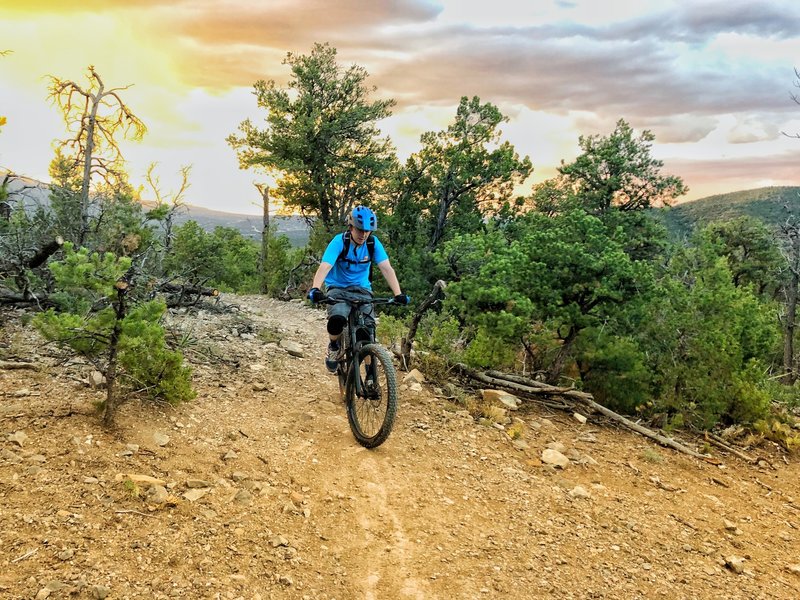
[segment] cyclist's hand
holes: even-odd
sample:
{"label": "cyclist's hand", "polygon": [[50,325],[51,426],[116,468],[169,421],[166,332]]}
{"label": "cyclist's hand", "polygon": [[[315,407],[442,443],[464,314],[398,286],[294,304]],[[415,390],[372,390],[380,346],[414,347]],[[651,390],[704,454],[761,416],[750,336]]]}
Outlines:
{"label": "cyclist's hand", "polygon": [[411,301],[410,297],[406,294],[399,294],[395,296],[394,297],[394,303],[402,305],[408,305]]}
{"label": "cyclist's hand", "polygon": [[307,296],[310,301],[315,304],[321,302],[324,298],[324,296],[320,289],[316,287],[312,287],[308,292]]}

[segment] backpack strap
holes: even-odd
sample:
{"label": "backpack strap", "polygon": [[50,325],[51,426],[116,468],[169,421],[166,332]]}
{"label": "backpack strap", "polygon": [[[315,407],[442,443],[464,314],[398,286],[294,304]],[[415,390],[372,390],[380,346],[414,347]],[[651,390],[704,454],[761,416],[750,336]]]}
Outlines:
{"label": "backpack strap", "polygon": [[[349,264],[359,264],[359,262],[351,259],[348,256],[351,240],[350,230],[348,229],[343,234],[343,248],[337,260],[345,262]],[[370,235],[366,240],[366,244],[370,261],[369,276],[369,280],[372,281],[372,263],[374,262],[375,244],[375,240],[374,235]]]}

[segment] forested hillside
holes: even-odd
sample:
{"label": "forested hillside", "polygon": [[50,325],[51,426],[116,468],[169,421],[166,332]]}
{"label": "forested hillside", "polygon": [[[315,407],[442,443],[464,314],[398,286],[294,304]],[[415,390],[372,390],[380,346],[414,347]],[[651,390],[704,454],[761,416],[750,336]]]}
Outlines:
{"label": "forested hillside", "polygon": [[673,237],[684,237],[693,230],[714,221],[729,221],[745,216],[757,219],[771,227],[777,227],[785,223],[789,215],[800,213],[800,187],[766,187],[756,189],[716,195],[678,204],[662,212],[665,225]]}

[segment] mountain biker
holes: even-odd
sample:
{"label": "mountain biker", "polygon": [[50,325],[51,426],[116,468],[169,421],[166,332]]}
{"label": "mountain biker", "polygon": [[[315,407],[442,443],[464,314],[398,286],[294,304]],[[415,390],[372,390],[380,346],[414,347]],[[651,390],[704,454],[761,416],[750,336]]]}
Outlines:
{"label": "mountain biker", "polygon": [[[348,228],[346,232],[335,235],[328,245],[313,279],[312,287],[308,293],[309,300],[316,304],[325,298],[320,288],[325,284],[328,298],[339,300],[355,300],[372,298],[372,288],[370,279],[371,265],[374,261],[392,291],[396,303],[406,305],[410,302],[409,296],[403,294],[398,280],[384,247],[374,235],[368,244],[369,237],[377,230],[377,215],[367,207],[359,205],[354,208],[348,217]],[[346,325],[350,307],[345,301],[327,305],[328,314],[327,329],[330,338],[325,365],[330,372],[336,372],[340,351],[340,338]],[[373,304],[365,304],[360,307],[366,318],[366,324],[372,329],[375,325]]]}

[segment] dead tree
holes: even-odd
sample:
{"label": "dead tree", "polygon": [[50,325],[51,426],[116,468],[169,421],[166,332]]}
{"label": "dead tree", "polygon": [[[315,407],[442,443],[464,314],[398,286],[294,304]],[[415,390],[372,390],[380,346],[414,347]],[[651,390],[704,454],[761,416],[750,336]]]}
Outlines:
{"label": "dead tree", "polygon": [[255,186],[261,195],[263,216],[261,238],[261,251],[259,259],[260,263],[260,293],[267,294],[269,290],[269,280],[267,271],[270,236],[269,194],[270,188],[265,184],[256,182]]}
{"label": "dead tree", "polygon": [[446,283],[439,279],[435,284],[431,292],[425,300],[419,306],[410,323],[408,332],[406,336],[402,338],[401,345],[401,357],[404,366],[407,370],[410,363],[411,351],[419,323],[424,315],[433,305],[438,299],[446,287]]}
{"label": "dead tree", "polygon": [[82,180],[80,196],[80,223],[78,244],[82,246],[89,230],[89,192],[92,176],[97,175],[113,186],[126,180],[121,152],[115,137],[121,132],[124,137],[140,140],[146,131],[145,125],[128,107],[122,100],[118,92],[131,86],[106,89],[104,83],[94,67],[89,66],[89,86],[85,88],[72,81],[50,76],[51,83],[49,97],[60,108],[72,138],[59,142],[59,150],[68,149],[74,157],[75,166],[82,165]]}
{"label": "dead tree", "polygon": [[166,213],[163,220],[164,226],[164,255],[169,254],[174,236],[173,231],[175,215],[180,209],[184,208],[184,194],[190,185],[188,180],[191,169],[189,165],[183,166],[180,170],[181,182],[179,188],[176,192],[165,195],[162,191],[160,183],[160,179],[154,172],[157,163],[151,163],[148,168],[146,174],[146,180],[150,186],[154,195],[157,209],[168,205]]}

